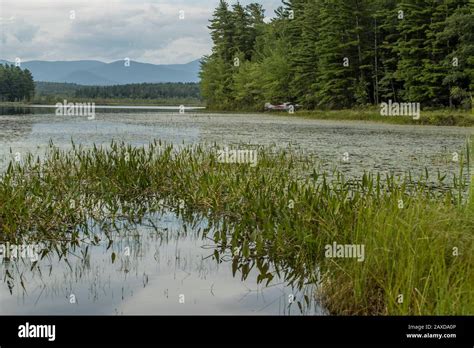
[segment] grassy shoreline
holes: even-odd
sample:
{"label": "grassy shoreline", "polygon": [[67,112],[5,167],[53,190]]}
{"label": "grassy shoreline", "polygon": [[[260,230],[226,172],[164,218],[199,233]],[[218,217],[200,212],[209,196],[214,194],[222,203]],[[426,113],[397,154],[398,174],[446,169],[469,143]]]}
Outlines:
{"label": "grassy shoreline", "polygon": [[[146,213],[158,210],[158,201],[165,200],[179,215],[200,214],[219,228],[212,238],[222,254],[232,254],[232,272],[241,274],[244,279],[252,267],[260,270],[259,282],[268,282],[275,276],[268,270],[271,263],[289,284],[300,285],[317,282],[317,267],[321,269],[321,293],[315,294],[332,314],[349,315],[462,315],[474,313],[473,247],[474,211],[471,204],[462,201],[456,190],[441,193],[433,191],[423,184],[423,178],[418,182],[390,177],[383,179],[376,175],[367,173],[357,181],[346,180],[339,172],[331,180],[322,173],[300,176],[295,175],[313,169],[312,164],[292,152],[273,153],[261,148],[257,167],[220,163],[217,159],[216,150],[196,145],[175,153],[172,146],[154,142],[148,147],[139,148],[114,143],[105,148],[60,150],[52,146],[43,164],[29,155],[23,164],[12,164],[0,178],[0,230],[2,239],[15,240],[27,237],[38,240],[47,238],[78,237],[77,226],[85,227],[90,216],[114,219],[121,216],[137,222]],[[335,242],[342,244],[365,245],[366,254],[363,262],[348,258],[325,258],[324,247]]]}
{"label": "grassy shoreline", "polygon": [[[437,126],[449,126],[474,127],[474,113],[467,111],[446,109],[442,109],[422,111],[419,121],[411,117],[399,116],[380,116],[380,109],[372,108],[366,109],[329,110],[299,110],[292,114],[285,112],[265,112],[265,114],[300,118],[322,120],[345,121],[360,121],[391,124],[402,125],[417,125],[422,126],[426,125]],[[241,113],[256,113],[249,111],[235,111]],[[214,112],[219,112],[218,109]]]}
{"label": "grassy shoreline", "polygon": [[424,125],[447,126],[457,126],[470,127],[474,126],[474,114],[467,111],[445,109],[422,111],[419,121],[410,117],[392,116],[381,116],[379,109],[364,109],[356,110],[324,111],[305,111],[297,112],[298,116],[307,118],[316,119],[349,120],[354,120],[378,122],[406,125]]}
{"label": "grassy shoreline", "polygon": [[[270,112],[243,110],[232,110],[206,109],[206,112],[212,113],[247,114],[260,114],[312,119],[321,120],[346,121],[360,121],[401,125],[420,125],[474,127],[474,112],[448,109],[442,109],[423,111],[419,120],[415,120],[411,117],[395,116],[381,116],[379,110],[375,108],[368,108],[366,109],[330,110],[299,110],[292,114],[285,112]],[[114,99],[92,99],[70,98],[68,102],[93,102],[99,105],[110,106],[171,106],[182,105],[198,107],[206,107],[205,103],[193,100],[136,100],[126,99],[122,100]],[[28,107],[32,105],[39,104],[36,100],[28,103],[20,102],[0,102],[0,107],[4,106],[9,107]],[[63,102],[63,99],[57,102]]]}

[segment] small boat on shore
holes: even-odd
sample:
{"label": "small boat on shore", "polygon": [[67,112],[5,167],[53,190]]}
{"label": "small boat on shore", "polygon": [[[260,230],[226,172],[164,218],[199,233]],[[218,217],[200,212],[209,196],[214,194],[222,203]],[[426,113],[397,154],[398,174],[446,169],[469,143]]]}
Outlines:
{"label": "small boat on shore", "polygon": [[288,102],[285,103],[276,105],[274,105],[270,103],[265,103],[265,111],[289,111],[293,110],[294,112],[298,107],[299,109],[300,105]]}

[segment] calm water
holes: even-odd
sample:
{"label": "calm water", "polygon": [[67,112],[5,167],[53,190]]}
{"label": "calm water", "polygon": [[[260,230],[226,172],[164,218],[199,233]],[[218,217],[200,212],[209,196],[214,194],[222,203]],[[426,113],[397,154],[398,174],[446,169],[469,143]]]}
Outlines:
{"label": "calm water", "polygon": [[[274,116],[266,114],[251,115],[209,114],[199,112],[187,112],[183,115],[176,112],[142,111],[97,110],[95,120],[88,120],[87,117],[55,116],[53,108],[49,114],[43,109],[25,110],[33,113],[12,115],[11,110],[4,109],[3,113],[10,110],[9,114],[0,115],[0,160],[4,163],[10,159],[9,151],[22,153],[31,152],[42,155],[50,139],[58,146],[69,147],[72,139],[77,143],[88,145],[95,144],[108,144],[113,140],[125,141],[137,146],[147,144],[154,138],[179,144],[202,143],[215,143],[237,147],[241,143],[299,148],[311,155],[328,168],[336,165],[349,175],[358,176],[365,170],[384,172],[403,173],[407,171],[420,172],[426,167],[432,172],[459,173],[459,164],[453,161],[453,154],[465,151],[465,139],[472,133],[472,129],[459,127],[403,126],[355,122],[323,121]],[[349,162],[342,161],[346,152],[349,156]]]}
{"label": "calm water", "polygon": [[[299,290],[292,288],[276,277],[268,286],[256,282],[258,273],[252,270],[243,281],[240,273],[232,274],[231,255],[213,256],[216,246],[199,232],[206,222],[191,226],[170,211],[149,217],[150,223],[119,226],[114,233],[112,247],[105,242],[97,246],[89,246],[85,243],[68,251],[67,262],[53,255],[42,260],[32,272],[31,261],[0,263],[2,278],[7,269],[14,278],[0,283],[0,314],[292,314],[325,314],[318,304],[304,301],[304,295],[314,291],[313,286]],[[367,170],[385,173],[423,172],[425,167],[431,172],[441,171],[451,176],[459,171],[459,164],[452,160],[454,154],[464,152],[466,137],[471,134],[471,129],[452,127],[418,127],[350,122],[318,121],[268,115],[253,115],[211,114],[189,111],[181,115],[177,111],[111,110],[96,110],[95,120],[89,120],[85,117],[56,116],[53,109],[18,110],[0,109],[0,169],[4,169],[13,154],[31,152],[41,156],[51,139],[55,145],[66,148],[70,146],[72,139],[77,145],[108,144],[113,140],[123,141],[135,145],[145,145],[155,138],[178,144],[215,143],[236,147],[240,144],[291,146],[307,153],[328,169],[336,165],[348,175],[356,177]],[[344,153],[349,154],[349,161],[343,161]],[[104,231],[97,229],[97,234],[102,235]]]}
{"label": "calm water", "polygon": [[[14,276],[0,290],[0,308],[2,314],[100,314],[185,315],[198,314],[251,315],[285,315],[320,314],[325,313],[314,301],[308,304],[303,298],[306,293],[309,297],[313,286],[300,290],[286,286],[282,279],[275,279],[267,286],[256,282],[258,272],[253,268],[242,282],[242,274],[237,272],[234,278],[231,269],[232,252],[220,252],[218,260],[213,255],[217,248],[210,238],[202,238],[202,230],[208,225],[202,221],[197,224],[188,225],[172,212],[154,214],[138,226],[121,222],[110,235],[114,242],[111,246],[105,239],[96,246],[91,246],[86,241],[78,247],[69,247],[66,259],[59,260],[54,253],[42,260],[31,270],[32,260],[25,259],[2,264]],[[94,234],[105,237],[97,227]],[[9,282],[14,285],[11,294],[8,286]],[[25,284],[23,289],[19,279]]]}

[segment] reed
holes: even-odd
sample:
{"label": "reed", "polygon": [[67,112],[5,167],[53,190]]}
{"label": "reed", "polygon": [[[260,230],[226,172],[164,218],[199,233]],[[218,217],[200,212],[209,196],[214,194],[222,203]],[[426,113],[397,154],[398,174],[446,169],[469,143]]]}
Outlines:
{"label": "reed", "polygon": [[[289,283],[300,286],[310,283],[319,283],[317,296],[331,313],[347,315],[436,315],[473,314],[473,245],[474,215],[472,195],[468,202],[459,192],[466,189],[462,179],[448,190],[437,190],[427,184],[428,174],[415,180],[409,175],[403,178],[367,173],[357,180],[346,179],[340,172],[326,173],[317,170],[314,163],[294,151],[258,148],[258,166],[219,163],[216,146],[193,145],[178,149],[172,145],[155,141],[147,146],[137,147],[121,143],[113,143],[107,147],[84,148],[75,145],[69,150],[61,150],[51,144],[44,159],[27,156],[22,163],[11,163],[0,179],[0,239],[14,241],[26,238],[30,240],[65,239],[79,242],[81,235],[88,234],[93,239],[90,221],[125,219],[139,223],[144,216],[166,207],[185,217],[197,214],[208,219],[214,228],[203,232],[203,237],[212,238],[216,244],[215,258],[219,260],[225,255],[231,258],[233,272],[245,279],[252,268],[259,268],[259,282],[271,282],[276,272]],[[335,243],[347,245],[364,245],[365,255],[363,262],[350,258],[328,258],[324,248]]]}

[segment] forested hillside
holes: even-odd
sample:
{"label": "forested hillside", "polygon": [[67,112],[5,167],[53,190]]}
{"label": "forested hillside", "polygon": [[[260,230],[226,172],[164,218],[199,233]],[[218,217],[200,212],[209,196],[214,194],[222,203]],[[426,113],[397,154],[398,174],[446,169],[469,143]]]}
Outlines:
{"label": "forested hillside", "polygon": [[209,25],[214,45],[212,54],[204,58],[201,74],[202,94],[210,107],[216,109],[261,109],[265,102],[298,102],[308,109],[322,108],[337,109],[378,104],[385,101],[418,102],[424,107],[470,107],[474,80],[474,0],[285,0],[270,23],[264,22],[264,9],[258,4],[243,6],[238,3],[231,5],[221,0]]}

